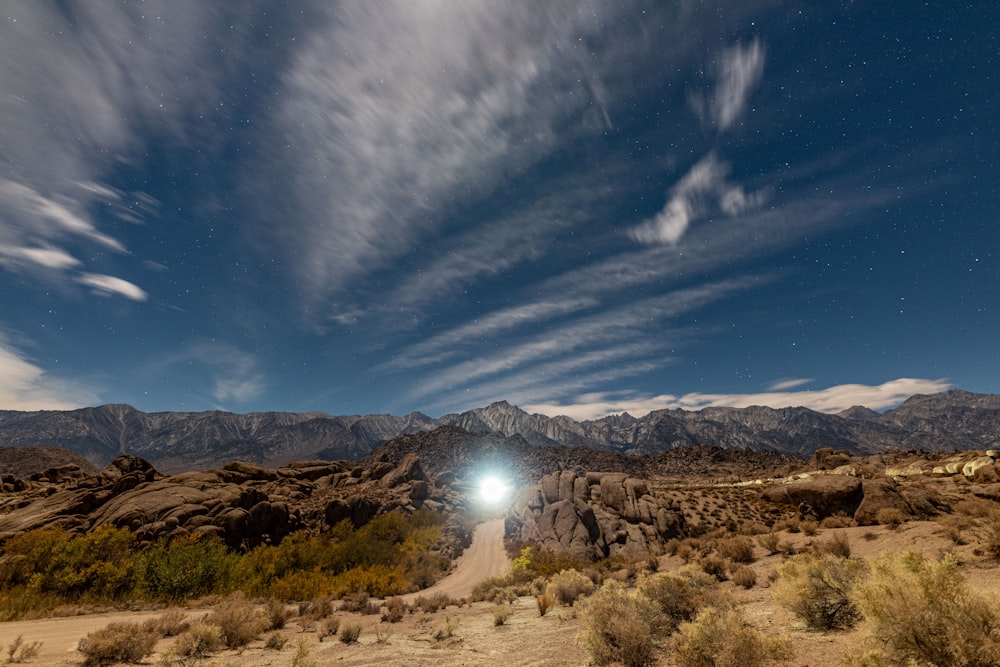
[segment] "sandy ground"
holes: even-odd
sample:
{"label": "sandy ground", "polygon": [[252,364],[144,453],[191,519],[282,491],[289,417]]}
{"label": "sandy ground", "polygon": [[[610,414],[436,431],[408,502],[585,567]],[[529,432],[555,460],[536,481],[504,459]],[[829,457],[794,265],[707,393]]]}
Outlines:
{"label": "sandy ground", "polygon": [[[576,667],[587,664],[587,654],[575,640],[583,625],[572,608],[556,607],[540,618],[533,598],[522,597],[513,604],[513,614],[503,627],[493,625],[493,604],[484,602],[450,607],[431,614],[415,611],[396,624],[381,623],[379,615],[338,614],[342,624],[359,623],[362,629],[358,644],[344,644],[330,636],[321,641],[315,630],[301,627],[296,619],[278,633],[287,640],[282,650],[267,649],[265,635],[240,652],[224,651],[201,663],[220,667],[334,665],[397,665],[437,667],[466,667],[477,665]],[[733,591],[750,621],[766,632],[789,636],[795,652],[789,666],[842,667],[845,655],[859,651],[864,645],[865,631],[862,627],[848,632],[827,633],[807,631],[791,613],[773,604],[767,576],[779,567],[784,558],[758,549],[758,560],[752,566],[758,573],[758,585],[748,591],[721,584]],[[1000,599],[1000,566],[975,555],[975,543],[958,548],[944,537],[939,526],[932,522],[913,522],[897,530],[880,527],[838,529],[848,534],[854,557],[877,557],[880,553],[916,550],[935,557],[950,551],[958,555],[971,586],[994,599]],[[62,667],[81,663],[75,645],[82,636],[115,620],[141,620],[164,612],[106,614],[0,624],[0,644],[7,645],[20,633],[26,641],[43,641],[42,654],[31,663]],[[488,522],[478,527],[473,544],[456,566],[454,573],[420,595],[442,592],[455,597],[465,595],[480,579],[504,572],[509,565],[501,547],[502,527],[499,522]],[[804,547],[812,541],[826,539],[834,530],[825,529],[815,536],[781,533],[782,540]],[[158,665],[174,640],[166,639],[157,646],[158,652],[143,664]],[[675,666],[666,648],[659,654],[658,667]],[[662,558],[661,571],[681,566],[680,558]],[[192,616],[205,611],[191,610]],[[451,627],[451,637],[444,630]]]}

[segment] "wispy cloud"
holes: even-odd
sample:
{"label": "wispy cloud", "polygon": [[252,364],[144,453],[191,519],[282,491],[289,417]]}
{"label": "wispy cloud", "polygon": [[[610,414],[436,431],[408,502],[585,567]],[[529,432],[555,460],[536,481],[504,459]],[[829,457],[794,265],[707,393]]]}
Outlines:
{"label": "wispy cloud", "polygon": [[617,398],[610,394],[600,393],[581,395],[577,401],[564,404],[535,404],[522,406],[525,410],[553,416],[565,415],[578,420],[595,419],[625,411],[639,418],[655,410],[670,409],[698,410],[710,407],[736,407],[765,406],[774,408],[793,407],[806,407],[820,412],[835,413],[856,405],[860,405],[876,410],[893,407],[916,394],[936,393],[950,389],[952,384],[945,380],[901,378],[877,385],[845,384],[820,390],[791,392],[776,391],[754,394],[710,394],[692,393],[681,396],[666,394],[655,396],[634,395]]}
{"label": "wispy cloud", "polygon": [[710,119],[720,131],[729,130],[745,111],[750,95],[762,78],[765,61],[765,50],[759,38],[747,45],[736,45],[725,50],[713,64],[713,73],[715,77],[715,88],[708,99],[702,94],[692,94],[689,101],[696,112],[704,119]]}
{"label": "wispy cloud", "polygon": [[814,381],[814,379],[808,378],[795,378],[776,381],[767,386],[769,391],[782,391],[805,385]]}
{"label": "wispy cloud", "polygon": [[34,363],[22,352],[9,343],[4,335],[0,334],[0,408],[11,410],[63,410],[98,404],[100,400],[96,391],[82,383],[53,375]]}
{"label": "wispy cloud", "polygon": [[660,243],[677,244],[694,221],[708,217],[711,213],[721,213],[731,217],[744,214],[758,208],[766,199],[767,194],[764,189],[747,195],[742,186],[726,180],[732,166],[718,159],[716,153],[710,153],[695,164],[670,190],[670,196],[664,208],[652,218],[645,221],[630,231],[631,236],[641,243],[650,244]]}
{"label": "wispy cloud", "polygon": [[140,302],[147,300],[148,294],[136,285],[123,279],[108,275],[84,273],[77,278],[80,283],[91,287],[100,294],[107,295],[119,295]]}
{"label": "wispy cloud", "polygon": [[[47,2],[16,3],[6,7],[0,30],[0,135],[5,164],[11,167],[0,180],[0,267],[8,271],[30,273],[46,281],[67,286],[80,283],[92,286],[95,280],[79,272],[90,259],[76,248],[111,252],[122,262],[129,256],[122,240],[101,228],[107,225],[95,213],[100,206],[120,219],[141,223],[150,211],[148,197],[139,193],[123,200],[122,193],[104,182],[110,171],[134,160],[136,146],[150,136],[168,137],[178,144],[188,139],[183,118],[213,105],[215,87],[226,68],[205,66],[235,49],[215,49],[231,30],[214,30],[230,13],[207,5],[187,4],[181,9],[171,2],[156,0],[142,4],[84,4],[70,8]],[[139,292],[122,284],[110,285],[104,279],[101,291],[136,298]],[[239,24],[238,20],[224,23],[228,28]]]}
{"label": "wispy cloud", "polygon": [[508,375],[517,374],[560,359],[564,360],[563,372],[558,379],[568,380],[577,367],[574,361],[565,361],[575,355],[599,354],[607,360],[635,355],[635,345],[643,346],[643,353],[652,352],[647,347],[651,328],[658,331],[657,347],[662,349],[672,344],[679,344],[679,340],[671,341],[667,332],[663,331],[664,323],[684,313],[688,313],[731,294],[759,281],[759,276],[720,281],[604,309],[598,314],[577,318],[570,322],[547,330],[543,333],[515,339],[497,339],[498,351],[493,355],[466,360],[429,373],[426,378],[415,384],[410,393],[412,399],[435,395],[440,399],[447,396],[457,399],[459,394],[476,385],[487,383],[498,387],[497,381]]}
{"label": "wispy cloud", "polygon": [[228,403],[242,404],[259,397],[265,392],[268,386],[265,374],[261,370],[257,356],[229,343],[215,340],[200,340],[186,345],[183,349],[151,363],[150,373],[160,373],[181,365],[188,367],[188,372],[196,376],[202,375],[206,377],[205,386],[210,387],[210,398],[219,409],[225,409]]}

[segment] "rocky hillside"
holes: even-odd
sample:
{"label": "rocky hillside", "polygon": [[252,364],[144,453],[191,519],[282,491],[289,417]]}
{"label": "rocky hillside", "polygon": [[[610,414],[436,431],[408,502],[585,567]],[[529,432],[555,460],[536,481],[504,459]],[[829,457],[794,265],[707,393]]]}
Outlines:
{"label": "rocky hillside", "polygon": [[334,416],[322,413],[254,413],[241,415],[216,411],[195,413],[145,413],[123,404],[69,411],[14,412],[0,410],[0,446],[57,446],[80,454],[99,467],[121,454],[139,455],[165,472],[217,467],[236,459],[273,467],[300,459],[357,460],[396,436],[427,432],[442,426],[454,426],[472,432],[519,436],[529,446],[585,447],[614,453],[653,455],[684,446],[703,444],[738,450],[771,451],[808,456],[820,448],[833,448],[861,455],[910,448],[936,452],[995,448],[1000,442],[1000,396],[953,391],[911,398],[897,408],[880,414],[859,406],[835,415],[798,407],[707,408],[699,411],[661,410],[639,418],[624,414],[580,422],[567,418],[530,414],[505,402],[435,419],[419,413],[403,415]]}

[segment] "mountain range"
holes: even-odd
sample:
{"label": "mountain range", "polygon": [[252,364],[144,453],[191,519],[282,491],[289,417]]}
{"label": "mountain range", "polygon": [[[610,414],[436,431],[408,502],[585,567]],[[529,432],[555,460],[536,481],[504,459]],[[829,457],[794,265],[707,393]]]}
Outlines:
{"label": "mountain range", "polygon": [[755,406],[744,408],[711,407],[696,411],[677,409],[654,411],[639,419],[626,413],[586,421],[528,413],[504,401],[435,419],[417,412],[406,415],[336,416],[318,412],[300,413],[271,412],[240,414],[219,411],[145,413],[128,405],[114,404],[68,411],[0,411],[0,447],[42,446],[63,448],[81,455],[101,467],[121,453],[144,457],[163,472],[215,468],[235,459],[272,466],[303,459],[359,460],[390,439],[449,426],[475,433],[517,434],[533,446],[587,447],[623,454],[655,454],[682,446],[702,444],[728,448],[810,456],[816,449],[830,447],[861,455],[896,450],[944,451],[1000,448],[1000,396],[954,390],[937,394],[913,396],[894,409],[879,413],[857,405],[838,414],[821,413],[802,407],[774,408]]}

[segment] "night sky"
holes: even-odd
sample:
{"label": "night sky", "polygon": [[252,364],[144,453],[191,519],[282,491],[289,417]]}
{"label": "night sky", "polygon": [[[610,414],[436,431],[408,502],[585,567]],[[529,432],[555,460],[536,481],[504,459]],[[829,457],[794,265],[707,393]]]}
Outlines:
{"label": "night sky", "polygon": [[505,399],[530,411],[586,418],[671,407],[801,405],[834,412],[858,403],[883,410],[914,394],[954,389],[1000,392],[1000,4],[993,2],[815,2],[443,1],[271,2],[11,0],[0,5],[0,409],[40,410],[126,402],[143,410],[320,411],[336,414],[424,412],[435,417]]}

